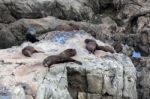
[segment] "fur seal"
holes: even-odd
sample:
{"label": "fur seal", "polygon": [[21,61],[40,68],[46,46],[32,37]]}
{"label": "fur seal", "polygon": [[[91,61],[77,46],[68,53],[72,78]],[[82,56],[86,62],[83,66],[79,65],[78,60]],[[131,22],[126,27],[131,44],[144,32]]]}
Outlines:
{"label": "fur seal", "polygon": [[102,50],[106,52],[114,53],[115,52],[114,49],[108,46],[97,46],[97,50]]}
{"label": "fur seal", "polygon": [[27,33],[26,36],[26,40],[31,42],[34,43],[39,41],[36,37],[36,36],[29,33]]}
{"label": "fur seal", "polygon": [[86,48],[89,52],[94,54],[95,50],[102,50],[106,52],[109,52],[114,53],[116,51],[112,50],[114,49],[108,46],[99,46],[96,42],[95,40],[90,39],[86,39],[85,38]]}
{"label": "fur seal", "polygon": [[60,53],[59,55],[61,56],[68,57],[72,57],[76,55],[76,50],[74,49],[69,48],[71,49],[67,49]]}
{"label": "fur seal", "polygon": [[86,39],[85,38],[86,48],[89,52],[89,53],[93,53],[93,55],[95,51],[97,46],[98,46],[96,42],[97,41],[95,41],[91,39]]}
{"label": "fur seal", "polygon": [[45,53],[41,51],[37,51],[34,47],[30,46],[26,46],[26,47],[22,49],[22,53],[24,56],[31,57],[32,54],[35,53]]}
{"label": "fur seal", "polygon": [[73,59],[69,57],[66,57],[58,55],[51,55],[53,56],[49,56],[43,60],[43,64],[45,67],[49,67],[49,69],[51,65],[56,64],[68,62],[72,62],[76,63],[80,65],[81,65],[83,64],[79,61]]}
{"label": "fur seal", "polygon": [[27,31],[27,33],[25,37],[26,37],[26,40],[32,42],[32,43],[40,41],[36,38],[36,29],[34,28],[29,28]]}

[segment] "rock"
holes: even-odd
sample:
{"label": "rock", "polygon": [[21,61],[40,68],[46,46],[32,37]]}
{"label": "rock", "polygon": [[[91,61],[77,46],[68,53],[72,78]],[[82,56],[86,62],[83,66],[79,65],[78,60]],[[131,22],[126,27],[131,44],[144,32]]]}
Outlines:
{"label": "rock", "polygon": [[86,93],[80,92],[78,94],[78,99],[86,99]]}
{"label": "rock", "polygon": [[11,13],[12,13],[14,17],[18,19],[23,18],[41,18],[47,16],[54,16],[58,18],[65,19],[81,20],[92,17],[93,13],[91,8],[86,5],[84,5],[84,2],[80,2],[77,0],[71,1],[73,0],[66,0],[65,2],[62,0],[43,0],[45,1],[37,0],[32,0],[34,1],[28,0],[24,1],[24,0],[17,1],[15,0],[11,1],[7,0],[3,0],[2,4],[8,5],[7,6],[7,7]]}
{"label": "rock", "polygon": [[17,44],[15,36],[6,28],[4,28],[0,30],[0,48],[7,48],[12,46],[16,44]]}
{"label": "rock", "polygon": [[115,41],[113,44],[113,46],[117,53],[121,52],[123,48],[122,43],[121,41]]}
{"label": "rock", "polygon": [[100,99],[101,97],[101,95],[99,94],[87,94],[87,99]]}
{"label": "rock", "polygon": [[150,58],[148,57],[142,57],[141,62],[140,60],[140,64],[138,64],[136,68],[137,70],[137,76],[138,78],[137,83],[137,87],[138,97],[139,99],[143,99],[150,98],[149,92],[150,88],[150,86],[149,82],[150,78],[149,73],[150,75],[149,69],[150,71]]}
{"label": "rock", "polygon": [[11,13],[8,7],[6,6],[8,5],[4,5],[6,4],[2,2],[4,1],[0,1],[0,14],[1,12],[0,19],[0,23],[7,23],[5,24],[11,23],[17,20],[12,16],[14,15],[11,15]]}
{"label": "rock", "polygon": [[28,95],[26,95],[26,99],[34,99],[32,96]]}
{"label": "rock", "polygon": [[145,55],[147,55],[145,56],[149,55],[150,52],[149,47],[150,46],[144,46],[140,44],[138,46],[140,51]]}
{"label": "rock", "polygon": [[134,51],[134,48],[129,46],[126,44],[122,46],[124,47],[123,48],[122,53],[123,53],[128,56],[131,56],[133,51]]}
{"label": "rock", "polygon": [[26,99],[25,92],[24,94],[24,90],[21,86],[17,86],[13,89],[12,93],[13,91],[12,99]]}
{"label": "rock", "polygon": [[138,18],[137,23],[137,33],[140,33],[145,31],[146,33],[145,28],[147,31],[146,27],[147,29],[150,24],[150,18],[147,16],[142,16]]}
{"label": "rock", "polygon": [[[89,33],[93,36],[102,40],[104,41],[108,38],[104,38],[104,36],[108,37],[109,41],[111,38],[111,34],[115,32],[117,27],[116,23],[111,19],[112,18],[107,17],[103,19],[103,24],[98,25],[92,24],[85,22],[84,22],[66,21],[57,19],[57,18],[49,16],[50,17],[47,17],[39,19],[21,19],[13,23],[10,24],[5,28],[10,31],[12,35],[16,38],[16,43],[19,44],[25,41],[25,35],[27,32],[28,28],[33,27],[37,30],[37,34],[39,35],[44,33],[48,31],[61,30],[67,31],[78,30],[84,30]],[[114,27],[116,28],[111,28]],[[14,43],[13,45],[15,45]]]}
{"label": "rock", "polygon": [[[97,93],[101,94],[102,90],[102,82],[103,84],[102,80],[103,82],[102,78],[103,79],[102,75],[98,74],[99,75],[96,74],[91,73],[87,74],[87,76],[88,88],[88,92],[93,93]],[[96,82],[98,83],[95,83]]]}
{"label": "rock", "polygon": [[[87,99],[97,99],[101,98],[108,99],[112,99],[112,97],[116,99],[122,99],[126,98],[133,99],[137,99],[136,84],[136,73],[135,68],[132,63],[130,59],[126,56],[121,54],[116,53],[112,54],[108,52],[101,51],[97,53],[104,55],[98,57],[92,54],[89,54],[85,47],[84,41],[86,38],[93,39],[90,35],[83,31],[62,32],[58,31],[50,32],[48,34],[44,35],[43,39],[39,42],[32,44],[28,42],[23,43],[21,46],[15,46],[11,48],[3,50],[0,50],[1,55],[0,58],[0,77],[1,83],[5,83],[5,85],[10,89],[10,92],[14,98],[11,99],[25,99],[25,97],[40,99],[47,99],[51,98],[56,99],[71,99],[74,97],[79,97],[79,99],[84,99],[86,94]],[[72,58],[79,60],[84,64],[82,65],[75,64],[71,62],[69,63],[55,64],[49,69],[43,66],[42,63],[43,59],[50,55],[55,55],[61,52],[67,48],[75,48],[77,51],[77,55]],[[39,53],[33,54],[33,56],[29,58],[22,55],[21,53],[21,49],[28,45],[30,45],[43,50],[46,53]],[[67,35],[65,41],[64,45],[54,40],[58,34]],[[100,41],[96,40],[98,44],[103,46],[108,45]]]}

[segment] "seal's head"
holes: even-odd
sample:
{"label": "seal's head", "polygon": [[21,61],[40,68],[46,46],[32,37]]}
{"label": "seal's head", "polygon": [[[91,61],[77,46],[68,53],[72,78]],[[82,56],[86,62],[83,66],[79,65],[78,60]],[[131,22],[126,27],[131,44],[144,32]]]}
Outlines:
{"label": "seal's head", "polygon": [[44,67],[49,67],[52,63],[51,59],[49,58],[51,57],[48,57],[44,59],[43,62]]}

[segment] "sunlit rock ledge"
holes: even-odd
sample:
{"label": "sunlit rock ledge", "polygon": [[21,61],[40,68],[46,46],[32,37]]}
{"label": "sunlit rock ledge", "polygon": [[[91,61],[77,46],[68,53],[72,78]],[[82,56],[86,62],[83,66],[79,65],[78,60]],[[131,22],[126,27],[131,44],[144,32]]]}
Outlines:
{"label": "sunlit rock ledge", "polygon": [[[113,54],[99,50],[100,51],[96,51],[96,55],[90,54],[85,48],[84,40],[87,38],[95,39],[84,31],[75,31],[69,32],[61,31],[53,31],[55,32],[50,32],[40,37],[40,42],[34,43],[25,42],[19,46],[15,46],[11,48],[0,50],[0,97],[3,99],[137,99],[136,82],[136,71],[134,66],[129,58],[123,54],[119,54],[115,53]],[[80,65],[70,62],[71,63],[66,63],[51,65],[53,66],[49,69],[42,65],[42,61],[48,56],[58,54],[68,48],[73,48],[77,50],[77,55],[71,58],[81,61],[84,65]],[[31,56],[33,57],[26,57],[22,55],[21,51],[26,45],[30,45],[36,48],[38,50],[46,52],[44,53],[36,53]],[[108,45],[100,41],[96,40],[99,45]]]}

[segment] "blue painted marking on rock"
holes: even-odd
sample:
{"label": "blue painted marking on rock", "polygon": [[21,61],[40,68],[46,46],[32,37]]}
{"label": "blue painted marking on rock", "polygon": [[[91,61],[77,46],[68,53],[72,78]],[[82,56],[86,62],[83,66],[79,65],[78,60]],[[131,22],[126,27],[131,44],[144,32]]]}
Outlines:
{"label": "blue painted marking on rock", "polygon": [[55,35],[54,39],[53,40],[53,41],[61,44],[65,44],[68,39],[72,36],[72,33],[70,32],[66,32],[62,33]]}
{"label": "blue painted marking on rock", "polygon": [[141,58],[141,54],[142,53],[135,51],[132,53],[132,57],[135,58]]}

